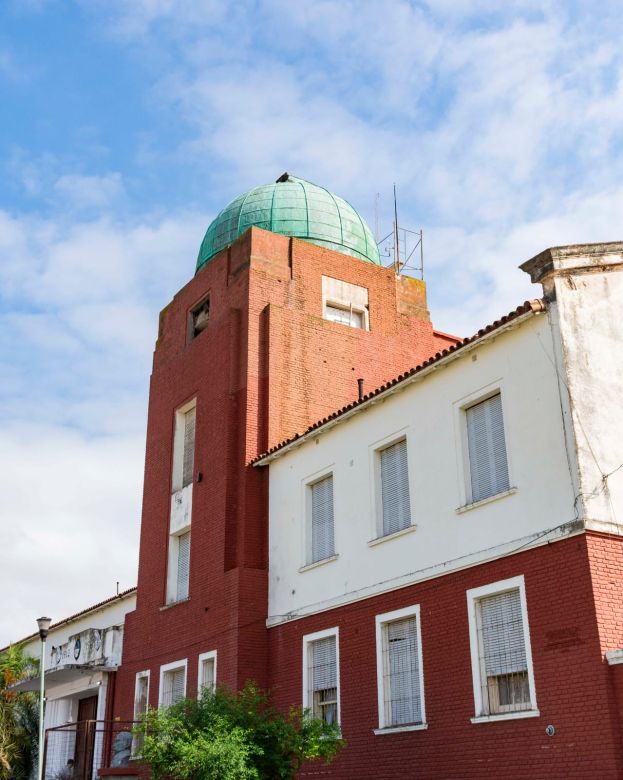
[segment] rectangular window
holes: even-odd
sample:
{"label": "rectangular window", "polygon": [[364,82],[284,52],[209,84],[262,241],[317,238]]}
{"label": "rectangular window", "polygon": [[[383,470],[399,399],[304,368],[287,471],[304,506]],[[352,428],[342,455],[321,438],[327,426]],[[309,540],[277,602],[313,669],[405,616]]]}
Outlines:
{"label": "rectangular window", "polygon": [[380,450],[378,454],[380,475],[380,482],[382,526],[380,535],[389,535],[409,527],[411,523],[407,449],[406,439],[402,439]]}
{"label": "rectangular window", "polygon": [[195,450],[195,433],[196,407],[193,408],[184,413],[184,432],[183,455],[182,482],[182,488],[192,483],[193,479],[194,454]]}
{"label": "rectangular window", "polygon": [[536,707],[523,577],[468,591],[468,601],[476,709],[477,716],[492,716],[533,711]]}
{"label": "rectangular window", "polygon": [[471,490],[471,503],[476,502],[505,491],[509,489],[509,479],[501,394],[497,394],[466,409],[467,436]]}
{"label": "rectangular window", "polygon": [[162,666],[160,672],[160,686],[159,707],[169,707],[184,698],[186,694],[186,676],[187,660],[180,662],[176,662]]}
{"label": "rectangular window", "polygon": [[[137,674],[135,680],[134,717],[134,721],[140,721],[148,709],[149,703],[149,687],[150,671],[144,671]],[[143,742],[143,734],[134,734],[132,738],[132,755],[137,754],[141,750]]]}
{"label": "rectangular window", "polygon": [[338,628],[303,637],[303,647],[304,651],[303,660],[304,667],[303,672],[303,698],[304,708],[308,708],[314,716],[319,718],[328,724],[339,724],[339,669]]}
{"label": "rectangular window", "polygon": [[210,651],[200,655],[198,661],[198,695],[200,695],[204,689],[214,692],[216,685],[216,669],[217,651]]}
{"label": "rectangular window", "polygon": [[192,501],[196,433],[196,400],[194,399],[175,412],[175,429],[173,447],[173,461],[171,511],[170,515],[166,599],[168,604],[187,599],[189,595],[189,572],[191,539]]}
{"label": "rectangular window", "polygon": [[189,317],[189,341],[196,337],[207,328],[209,322],[210,306],[210,300],[208,296],[191,310]]}
{"label": "rectangular window", "polygon": [[368,292],[367,288],[329,277],[323,275],[322,285],[323,316],[326,320],[365,330],[369,330],[368,301]]}
{"label": "rectangular window", "polygon": [[354,328],[365,329],[365,312],[360,310],[355,309],[351,306],[347,308],[343,308],[334,304],[327,303],[325,309],[325,319],[334,322],[347,325]]}
{"label": "rectangular window", "polygon": [[377,677],[379,712],[379,728],[398,728],[402,726],[423,726],[425,717],[424,707],[421,641],[419,627],[419,606],[414,606],[376,617],[377,665]]}
{"label": "rectangular window", "polygon": [[190,552],[191,532],[188,531],[176,537],[178,548],[177,573],[177,582],[176,601],[188,598],[189,592]]}
{"label": "rectangular window", "polygon": [[333,482],[333,475],[328,475],[309,486],[311,505],[311,548],[307,563],[314,563],[335,555],[334,540]]}

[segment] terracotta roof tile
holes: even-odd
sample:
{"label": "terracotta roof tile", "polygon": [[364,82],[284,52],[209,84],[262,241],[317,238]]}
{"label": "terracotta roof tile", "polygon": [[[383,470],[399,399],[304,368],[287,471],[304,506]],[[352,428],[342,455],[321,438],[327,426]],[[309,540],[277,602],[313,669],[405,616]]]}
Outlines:
{"label": "terracotta roof tile", "polygon": [[[59,621],[50,625],[50,631],[60,626],[70,622],[90,612],[97,610],[134,593],[137,591],[137,587],[135,586],[86,608]],[[36,632],[12,644],[22,644],[38,637],[38,633]],[[0,654],[8,649],[9,645],[0,649]]]}

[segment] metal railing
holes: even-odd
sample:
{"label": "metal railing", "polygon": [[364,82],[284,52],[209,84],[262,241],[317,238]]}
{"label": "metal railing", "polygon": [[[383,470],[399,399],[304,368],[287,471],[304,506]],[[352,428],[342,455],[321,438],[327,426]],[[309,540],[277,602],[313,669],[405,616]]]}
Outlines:
{"label": "metal railing", "polygon": [[106,721],[86,720],[46,729],[44,747],[44,771],[43,776],[45,780],[97,780],[99,768],[113,766],[128,766],[131,757],[133,742],[132,728],[136,725],[134,721]]}

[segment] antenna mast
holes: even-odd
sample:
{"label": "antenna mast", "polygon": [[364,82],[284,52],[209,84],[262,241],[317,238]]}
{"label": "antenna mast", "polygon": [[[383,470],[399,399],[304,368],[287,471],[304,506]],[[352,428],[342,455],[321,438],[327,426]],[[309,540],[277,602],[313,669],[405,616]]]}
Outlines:
{"label": "antenna mast", "polygon": [[394,260],[395,270],[397,274],[400,272],[400,263],[399,244],[398,225],[397,206],[396,187],[395,182],[393,186],[394,202]]}

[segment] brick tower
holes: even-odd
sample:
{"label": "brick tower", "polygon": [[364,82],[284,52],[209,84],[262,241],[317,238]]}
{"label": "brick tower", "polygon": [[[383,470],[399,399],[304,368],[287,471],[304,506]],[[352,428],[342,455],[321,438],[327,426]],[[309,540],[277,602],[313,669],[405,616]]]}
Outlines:
{"label": "brick tower", "polygon": [[277,183],[256,189],[232,202],[210,226],[200,252],[197,273],[161,312],[150,387],[137,608],[126,619],[123,665],[118,674],[111,715],[130,720],[148,703],[155,707],[183,695],[195,696],[203,674],[235,688],[251,677],[261,685],[267,684],[267,477],[264,470],[248,466],[253,457],[356,398],[361,377],[365,393],[452,343],[449,338],[434,331],[427,312],[425,284],[382,267],[369,229],[351,206],[325,190],[284,174]]}

